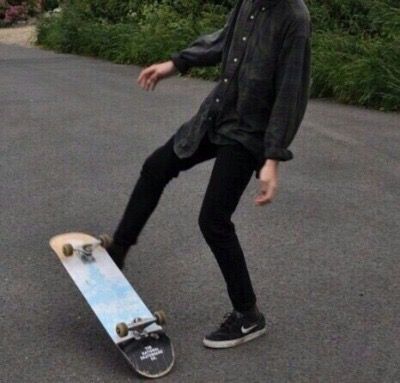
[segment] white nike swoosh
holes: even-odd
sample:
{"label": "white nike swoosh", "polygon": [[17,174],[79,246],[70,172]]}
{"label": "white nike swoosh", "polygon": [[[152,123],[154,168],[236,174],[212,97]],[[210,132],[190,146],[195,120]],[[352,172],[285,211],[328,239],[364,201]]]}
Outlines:
{"label": "white nike swoosh", "polygon": [[243,334],[247,334],[248,333],[256,327],[257,327],[257,324],[254,325],[248,328],[243,327],[242,325],[241,330],[241,331]]}

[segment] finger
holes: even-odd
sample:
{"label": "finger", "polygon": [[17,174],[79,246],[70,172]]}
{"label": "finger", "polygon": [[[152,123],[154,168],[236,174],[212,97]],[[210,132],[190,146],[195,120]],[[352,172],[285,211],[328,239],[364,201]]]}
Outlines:
{"label": "finger", "polygon": [[152,84],[152,79],[151,77],[147,79],[146,82],[146,90],[149,91]]}
{"label": "finger", "polygon": [[144,87],[145,87],[147,91],[149,87],[149,86],[151,82],[151,79],[154,74],[154,71],[149,71],[143,81],[144,81]]}
{"label": "finger", "polygon": [[154,76],[151,89],[153,91],[155,88],[159,80],[159,77],[158,76]]}
{"label": "finger", "polygon": [[260,190],[255,197],[254,200],[256,203],[257,204],[262,204],[264,200],[266,193],[266,191],[264,190]]}
{"label": "finger", "polygon": [[271,203],[275,194],[275,187],[272,185],[268,185],[267,187],[263,188],[256,198],[255,199],[256,203],[260,205],[264,205],[268,203]]}
{"label": "finger", "polygon": [[144,80],[143,79],[147,72],[147,69],[143,69],[140,73],[140,75],[138,77],[137,82],[140,83]]}
{"label": "finger", "polygon": [[266,193],[262,193],[258,195],[257,196],[255,199],[256,204],[259,205],[264,205],[268,203],[269,202],[266,196],[268,195]]}
{"label": "finger", "polygon": [[144,69],[140,75],[138,81],[141,86],[144,87],[146,86],[146,81],[151,74],[152,74],[153,70],[153,68],[151,67]]}
{"label": "finger", "polygon": [[276,189],[274,185],[270,185],[264,197],[265,204],[266,203],[271,203],[273,201],[275,194]]}
{"label": "finger", "polygon": [[143,69],[143,74],[144,76],[148,76],[152,74],[151,73],[155,70],[154,65],[150,65],[152,66],[149,66]]}
{"label": "finger", "polygon": [[140,78],[140,80],[138,80],[139,85],[143,88],[145,87],[145,83],[147,74],[143,74]]}
{"label": "finger", "polygon": [[142,84],[143,82],[143,89],[147,91],[148,89],[148,79],[147,77],[143,80]]}
{"label": "finger", "polygon": [[148,77],[146,83],[146,89],[149,90],[150,90],[151,86],[152,87],[154,80],[154,75],[152,75]]}
{"label": "finger", "polygon": [[273,199],[273,192],[271,187],[266,194],[264,198],[265,203],[271,203]]}

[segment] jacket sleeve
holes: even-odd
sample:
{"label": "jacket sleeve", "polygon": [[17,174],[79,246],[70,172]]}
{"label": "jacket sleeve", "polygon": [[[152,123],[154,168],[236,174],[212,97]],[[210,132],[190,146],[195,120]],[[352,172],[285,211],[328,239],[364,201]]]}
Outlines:
{"label": "jacket sleeve", "polygon": [[212,33],[200,36],[195,40],[186,48],[178,52],[172,53],[170,57],[177,69],[184,75],[191,67],[199,66],[212,66],[221,62],[223,48],[225,44],[225,40],[230,23],[231,23],[235,7],[229,13],[225,25],[220,29]]}
{"label": "jacket sleeve", "polygon": [[265,159],[273,159],[281,161],[291,160],[293,156],[292,152],[287,149],[297,132],[305,113],[309,96],[310,74],[311,51],[310,42],[311,26],[306,23],[301,25],[288,34],[283,43],[281,51],[279,55],[275,80],[275,98],[268,124],[264,137],[264,155]]}

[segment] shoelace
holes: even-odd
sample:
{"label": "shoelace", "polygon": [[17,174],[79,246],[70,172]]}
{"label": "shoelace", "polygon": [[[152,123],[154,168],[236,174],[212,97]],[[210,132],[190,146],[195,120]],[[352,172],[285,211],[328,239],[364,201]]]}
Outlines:
{"label": "shoelace", "polygon": [[229,330],[233,328],[236,321],[237,317],[235,312],[228,312],[230,313],[226,313],[223,318],[223,322],[221,323],[220,328],[223,329]]}

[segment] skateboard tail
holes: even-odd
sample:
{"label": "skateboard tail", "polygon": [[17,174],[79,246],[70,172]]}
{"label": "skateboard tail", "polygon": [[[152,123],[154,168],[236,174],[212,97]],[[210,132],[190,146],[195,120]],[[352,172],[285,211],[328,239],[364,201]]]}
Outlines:
{"label": "skateboard tail", "polygon": [[174,349],[168,336],[163,332],[159,332],[157,339],[150,336],[139,340],[129,340],[123,343],[117,345],[127,360],[134,368],[137,373],[148,378],[158,378],[167,375],[171,370],[174,364],[175,358]]}

